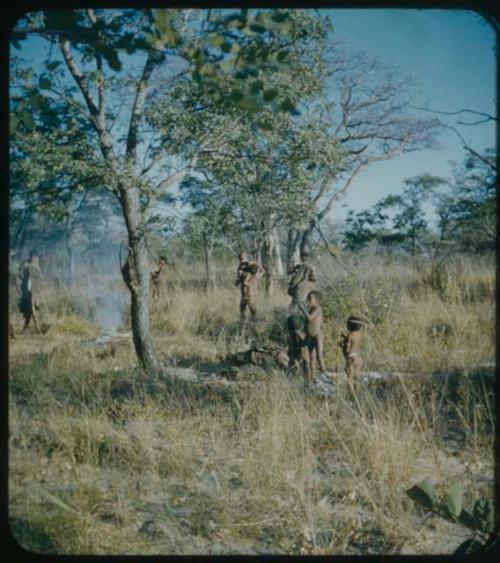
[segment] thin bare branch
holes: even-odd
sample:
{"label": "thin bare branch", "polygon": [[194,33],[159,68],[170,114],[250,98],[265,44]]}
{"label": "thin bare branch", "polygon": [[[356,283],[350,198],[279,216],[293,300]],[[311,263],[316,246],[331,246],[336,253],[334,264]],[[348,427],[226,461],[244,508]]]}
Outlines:
{"label": "thin bare branch", "polygon": [[141,77],[137,84],[135,97],[130,119],[126,148],[126,155],[127,159],[131,164],[135,164],[136,158],[136,153],[138,138],[138,129],[142,115],[148,89],[148,82],[154,68],[155,64],[151,55],[148,55],[143,69]]}
{"label": "thin bare branch", "polygon": [[61,50],[67,66],[74,79],[83,95],[90,113],[94,120],[98,113],[98,109],[91,96],[87,79],[77,64],[72,53],[69,41],[66,39],[61,39],[60,44]]}
{"label": "thin bare branch", "polygon": [[[415,106],[410,104],[411,107],[418,110],[426,111],[438,114],[454,116],[460,115],[466,113],[484,117],[487,121],[491,120],[494,121],[498,121],[499,118],[487,113],[468,109],[462,109],[455,111],[450,111],[438,110],[431,108],[423,106]],[[466,125],[472,125],[475,123],[467,123],[458,121],[460,123]]]}
{"label": "thin bare branch", "polygon": [[328,214],[332,207],[334,202],[338,200],[349,188],[352,182],[359,172],[370,163],[373,161],[371,160],[369,161],[363,161],[359,162],[352,173],[351,173],[341,189],[335,192],[321,210],[317,214],[320,220]]}
{"label": "thin bare branch", "polygon": [[[102,57],[97,51],[95,55],[96,61],[97,78],[98,92],[98,118],[103,127],[106,128],[105,117],[105,99],[106,90],[104,80],[104,76],[102,62]],[[93,9],[88,9],[87,12],[89,19],[95,27],[98,21]],[[98,37],[101,35],[98,33]]]}
{"label": "thin bare branch", "polygon": [[319,227],[319,222],[315,222],[314,227],[319,234],[324,244],[326,249],[332,258],[340,264],[344,269],[348,273],[352,276],[357,280],[358,278],[340,259],[338,256],[338,252],[334,252],[331,247],[328,241],[321,230],[320,225]]}
{"label": "thin bare branch", "polygon": [[112,142],[104,122],[100,117],[98,108],[91,97],[87,78],[81,70],[75,60],[73,56],[68,39],[61,39],[59,44],[68,69],[73,77],[83,95],[89,111],[92,122],[98,134],[100,147],[104,157],[112,164],[116,164],[113,151]]}
{"label": "thin bare branch", "polygon": [[496,172],[496,164],[490,161],[469,146],[459,131],[455,127],[445,124],[441,126],[454,132],[459,139],[464,149],[473,155],[480,160],[494,171]]}

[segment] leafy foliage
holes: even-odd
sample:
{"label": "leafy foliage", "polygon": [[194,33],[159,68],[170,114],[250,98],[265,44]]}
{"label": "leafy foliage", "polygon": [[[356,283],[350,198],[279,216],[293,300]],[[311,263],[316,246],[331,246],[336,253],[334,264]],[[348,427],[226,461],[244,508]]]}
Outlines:
{"label": "leafy foliage", "polygon": [[[434,259],[452,250],[478,252],[491,250],[496,240],[496,208],[494,171],[491,151],[486,151],[484,156],[468,156],[461,165],[456,167],[454,179],[450,181],[426,174],[407,179],[401,195],[389,195],[379,201],[370,209],[348,213],[343,232],[343,239],[348,248],[354,251],[362,249],[372,243],[377,243],[386,248],[398,247],[410,251],[413,256],[424,250],[433,252]],[[427,212],[432,205],[438,218],[435,230],[430,227]]]}
{"label": "leafy foliage", "polygon": [[445,494],[440,496],[436,493],[432,482],[428,478],[419,485],[415,485],[406,491],[408,497],[421,507],[455,523],[460,524],[474,532],[477,537],[469,538],[456,549],[455,554],[467,554],[474,553],[482,549],[493,533],[495,527],[493,505],[489,499],[480,498],[475,501],[471,511],[466,510],[463,505],[464,495],[463,485],[455,483],[448,488]]}
{"label": "leafy foliage", "polygon": [[206,102],[198,85],[185,81],[166,94],[160,112],[151,106],[147,118],[162,130],[162,150],[193,162],[193,170],[205,178],[205,189],[211,186],[213,198],[231,210],[235,221],[243,231],[251,232],[258,241],[262,241],[269,229],[279,225],[306,225],[315,211],[310,195],[312,186],[318,177],[327,170],[333,175],[341,163],[342,153],[334,136],[319,123],[312,120],[296,119],[286,113],[274,113],[269,109],[261,111],[257,120],[236,108],[221,108]]}
{"label": "leafy foliage", "polygon": [[375,204],[371,210],[364,210],[359,212],[349,211],[346,220],[343,235],[344,242],[349,249],[355,251],[364,248],[374,241],[378,241],[385,245],[389,245],[392,242],[399,242],[400,237],[391,232],[389,222],[389,216],[385,210],[387,206],[387,198]]}
{"label": "leafy foliage", "polygon": [[221,246],[227,241],[237,240],[239,231],[231,208],[224,199],[223,194],[214,192],[210,184],[195,177],[189,175],[180,183],[181,199],[182,203],[191,207],[192,211],[184,222],[184,233],[198,248],[202,248],[208,258],[216,246]]}
{"label": "leafy foliage", "polygon": [[439,226],[442,240],[453,240],[462,251],[473,251],[478,252],[495,249],[496,239],[496,176],[495,153],[494,149],[489,149],[482,155],[468,155],[460,165],[455,167],[454,176],[450,191],[439,198],[436,203],[439,220]]}

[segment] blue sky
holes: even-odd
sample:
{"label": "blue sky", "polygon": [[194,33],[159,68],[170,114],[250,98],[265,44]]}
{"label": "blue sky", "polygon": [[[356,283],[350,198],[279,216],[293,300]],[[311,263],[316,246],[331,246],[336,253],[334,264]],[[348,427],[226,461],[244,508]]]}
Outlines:
{"label": "blue sky", "polygon": [[[415,104],[420,105],[428,103],[430,107],[441,110],[454,111],[464,108],[495,114],[495,34],[492,27],[476,12],[461,10],[355,9],[321,10],[330,15],[335,29],[334,38],[343,42],[346,48],[354,52],[364,51],[397,68],[404,74],[411,74],[415,80]],[[464,152],[452,131],[441,135],[441,149],[416,152],[373,165],[356,178],[345,197],[332,211],[330,218],[335,221],[343,220],[348,208],[356,210],[366,209],[387,194],[401,192],[404,179],[425,172],[444,177],[451,175],[451,161],[462,161]],[[491,123],[472,127],[458,126],[467,141],[478,151],[495,145],[495,126]],[[46,58],[47,48],[40,39],[32,39],[23,49],[22,56],[37,62]],[[449,124],[456,124],[458,117],[449,117]]]}
{"label": "blue sky", "polygon": [[[409,73],[416,79],[415,100],[417,105],[427,103],[432,108],[448,111],[454,111],[465,108],[495,115],[495,34],[493,28],[477,13],[463,10],[341,9],[324,11],[330,14],[335,29],[334,37],[343,41],[351,51],[365,51],[396,67],[403,73]],[[465,153],[454,134],[450,132],[441,136],[442,149],[408,154],[393,160],[375,164],[357,177],[342,203],[355,210],[366,209],[386,194],[400,192],[405,178],[425,172],[448,177],[451,172],[450,161],[460,161]],[[491,123],[474,127],[458,126],[460,131],[473,148],[481,150],[495,146],[495,126]],[[342,219],[346,213],[346,208],[339,205],[332,210],[331,219]],[[447,118],[451,125],[468,116]]]}

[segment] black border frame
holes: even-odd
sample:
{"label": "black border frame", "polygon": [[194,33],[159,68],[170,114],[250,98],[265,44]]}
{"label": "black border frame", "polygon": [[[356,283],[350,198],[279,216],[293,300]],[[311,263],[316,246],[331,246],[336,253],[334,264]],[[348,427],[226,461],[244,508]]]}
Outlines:
{"label": "black border frame", "polygon": [[[7,4],[2,11],[1,28],[0,75],[1,101],[0,124],[1,170],[0,211],[0,293],[3,297],[0,301],[0,462],[0,533],[2,552],[8,554],[11,561],[39,561],[43,562],[76,561],[163,561],[184,562],[192,559],[210,561],[231,561],[235,556],[212,556],[166,555],[161,556],[117,555],[110,556],[37,554],[23,549],[10,532],[8,520],[8,330],[9,192],[9,82],[10,32],[16,21],[27,12],[43,9],[100,7],[105,8],[163,7],[178,8],[197,7],[201,8],[218,7],[273,7],[354,9],[373,8],[402,9],[441,9],[470,10],[480,14],[493,28],[497,35],[497,81],[497,108],[498,104],[499,69],[498,44],[500,25],[498,18],[500,3],[493,0],[443,0],[429,1],[345,0],[337,2],[331,0],[285,1],[256,0],[252,2],[228,0],[174,0],[170,2],[163,0],[144,0],[137,2],[110,0],[92,0],[71,2],[67,0],[19,0],[13,4]],[[392,561],[408,560],[416,563],[421,561],[462,560],[470,562],[490,560],[500,561],[500,410],[499,345],[500,331],[496,331],[495,401],[497,417],[495,423],[495,467],[494,474],[496,507],[496,522],[497,536],[491,542],[488,549],[472,556],[437,555],[297,556],[236,556],[240,560],[278,561],[283,559],[325,561],[333,559],[366,559],[372,561],[388,559]],[[497,243],[496,258],[497,271],[496,282],[496,295],[500,295],[499,263],[500,251]],[[500,229],[500,213],[498,207],[499,186],[497,177],[497,234]],[[497,153],[497,167],[500,161],[499,140],[499,129],[497,125],[496,135]],[[500,301],[497,296],[495,307],[497,323],[500,311]]]}

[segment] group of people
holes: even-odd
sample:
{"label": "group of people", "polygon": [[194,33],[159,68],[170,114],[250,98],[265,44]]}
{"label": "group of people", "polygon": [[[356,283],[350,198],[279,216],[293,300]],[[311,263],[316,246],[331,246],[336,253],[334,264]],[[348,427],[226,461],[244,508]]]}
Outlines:
{"label": "group of people", "polygon": [[[291,298],[286,321],[288,338],[288,354],[290,367],[298,366],[306,378],[312,379],[317,371],[318,364],[321,371],[325,371],[324,352],[323,314],[320,302],[321,298],[320,292],[315,288],[316,276],[314,269],[308,260],[309,254],[305,248],[301,253],[299,262],[289,269],[288,294]],[[27,260],[21,264],[16,277],[16,285],[20,295],[17,306],[24,318],[24,331],[33,320],[37,334],[41,331],[38,316],[39,304],[37,298],[37,291],[41,275],[37,251],[31,251]],[[257,313],[256,297],[259,277],[264,273],[264,269],[256,261],[250,261],[246,253],[240,252],[235,285],[240,287],[240,313],[242,322],[245,322],[248,310],[254,320]],[[339,343],[346,362],[346,372],[350,381],[355,383],[359,375],[361,367],[361,358],[359,352],[363,322],[360,318],[353,315],[347,319],[347,332],[343,332]],[[165,278],[168,264],[166,256],[160,256],[157,265],[151,273],[152,297],[158,299]],[[127,286],[131,284],[128,259],[122,267],[122,275]],[[11,337],[15,338],[12,323],[9,327]]]}
{"label": "group of people", "polygon": [[[315,289],[316,275],[313,267],[309,262],[309,252],[304,249],[301,253],[299,262],[288,270],[290,277],[287,292],[291,298],[286,321],[287,327],[289,367],[298,366],[307,379],[311,379],[315,376],[318,364],[321,371],[325,371],[324,352],[323,314],[320,302],[321,296],[319,291]],[[246,252],[240,252],[235,285],[240,286],[240,315],[244,323],[248,309],[254,319],[257,313],[256,296],[259,276],[265,271],[258,263],[249,260]],[[363,321],[353,314],[347,320],[347,332],[343,332],[339,344],[346,362],[345,368],[349,381],[355,385],[361,369],[361,359],[359,351]]]}
{"label": "group of people", "polygon": [[[39,315],[40,306],[39,301],[39,291],[41,283],[42,275],[39,262],[39,257],[36,250],[31,250],[27,259],[21,264],[16,273],[15,282],[19,296],[17,304],[19,311],[23,317],[24,321],[23,331],[27,329],[31,322],[33,322],[36,333],[42,332],[42,326],[40,322]],[[167,266],[167,260],[165,256],[160,256],[157,264],[151,273],[151,278],[152,296],[155,300],[159,298],[162,286],[165,279]],[[127,260],[122,268],[123,278],[128,287],[130,284],[130,279],[129,264]],[[16,337],[12,321],[9,324],[9,335],[11,339],[15,339]]]}

